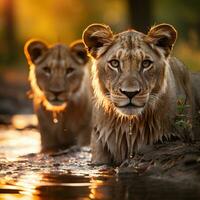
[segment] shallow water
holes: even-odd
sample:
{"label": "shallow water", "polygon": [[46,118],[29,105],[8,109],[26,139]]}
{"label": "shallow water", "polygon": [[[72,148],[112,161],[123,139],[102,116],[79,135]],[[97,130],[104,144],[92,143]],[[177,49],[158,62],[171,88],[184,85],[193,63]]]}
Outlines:
{"label": "shallow water", "polygon": [[90,160],[91,156],[89,147],[85,147],[81,149],[74,147],[69,150],[61,151],[56,153],[46,154],[40,154],[40,145],[38,132],[34,129],[16,130],[12,128],[1,127],[0,132],[0,200],[14,200],[18,199],[27,200],[52,200],[75,199],[79,200],[94,199],[129,199],[138,200],[151,199],[155,200],[174,199],[200,199],[200,185],[193,185],[189,182],[181,182],[169,179],[164,179],[161,177],[143,175],[135,173],[123,173],[117,174],[115,169],[106,166],[94,167],[90,165]]}

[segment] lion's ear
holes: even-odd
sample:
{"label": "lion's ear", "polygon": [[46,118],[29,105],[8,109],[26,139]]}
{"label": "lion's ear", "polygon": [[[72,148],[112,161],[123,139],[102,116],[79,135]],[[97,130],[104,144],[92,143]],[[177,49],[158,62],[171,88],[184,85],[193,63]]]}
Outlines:
{"label": "lion's ear", "polygon": [[156,26],[155,26],[151,28],[147,35],[147,40],[154,44],[156,47],[160,48],[165,51],[164,52],[165,56],[168,56],[170,53],[176,40],[177,36],[177,32],[173,26],[168,24],[161,24]]}
{"label": "lion's ear", "polygon": [[48,49],[48,48],[47,44],[41,41],[37,40],[36,40],[30,39],[32,40],[27,41],[24,47],[24,52],[26,56],[27,60],[29,64],[36,64],[37,62],[41,57]]}
{"label": "lion's ear", "polygon": [[74,42],[70,45],[70,49],[74,58],[78,63],[82,64],[86,64],[89,60],[89,58],[87,54],[87,51],[83,42],[81,41],[83,40],[79,40]]}
{"label": "lion's ear", "polygon": [[108,46],[112,43],[113,39],[113,34],[109,26],[104,25],[100,24],[93,24],[89,26],[88,26],[83,33],[83,40],[90,54],[95,58],[99,56],[106,51]]}

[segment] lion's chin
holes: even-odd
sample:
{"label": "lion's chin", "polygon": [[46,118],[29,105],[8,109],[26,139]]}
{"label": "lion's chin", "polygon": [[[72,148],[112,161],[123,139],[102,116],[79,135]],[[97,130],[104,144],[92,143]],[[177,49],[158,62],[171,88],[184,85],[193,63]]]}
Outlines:
{"label": "lion's chin", "polygon": [[62,111],[66,108],[67,104],[67,103],[66,101],[62,101],[58,100],[60,101],[56,100],[52,101],[45,100],[43,103],[47,110],[52,111],[58,111],[56,112]]}
{"label": "lion's chin", "polygon": [[127,117],[132,116],[137,116],[141,114],[143,112],[144,108],[144,107],[129,106],[125,106],[127,107],[117,107],[117,109],[116,109],[120,114],[124,116],[129,116]]}
{"label": "lion's chin", "polygon": [[51,101],[48,102],[53,106],[61,106],[66,103],[65,101],[55,100]]}

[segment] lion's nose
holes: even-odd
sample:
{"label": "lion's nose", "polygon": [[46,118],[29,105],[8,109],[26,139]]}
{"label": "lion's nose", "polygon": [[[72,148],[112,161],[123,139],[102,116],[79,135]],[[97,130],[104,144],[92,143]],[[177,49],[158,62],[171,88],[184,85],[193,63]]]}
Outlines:
{"label": "lion's nose", "polygon": [[56,96],[58,96],[64,92],[63,90],[50,90],[50,92],[54,94]]}
{"label": "lion's nose", "polygon": [[131,99],[138,94],[141,90],[140,89],[132,90],[133,91],[129,90],[130,91],[120,89],[120,92],[126,96],[130,99]]}

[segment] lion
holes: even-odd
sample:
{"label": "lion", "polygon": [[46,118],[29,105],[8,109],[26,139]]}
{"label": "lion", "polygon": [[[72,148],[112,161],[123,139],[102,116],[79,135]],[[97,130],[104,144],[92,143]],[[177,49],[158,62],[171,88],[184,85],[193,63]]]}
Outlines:
{"label": "lion", "polygon": [[177,32],[173,26],[168,24],[160,24],[151,28],[147,34],[142,33],[132,29],[117,34],[113,34],[109,26],[101,24],[92,24],[86,28],[83,34],[83,41],[93,62],[92,69],[92,83],[94,94],[93,128],[91,137],[92,161],[93,165],[110,164],[119,165],[124,161],[131,158],[145,146],[164,141],[171,138],[188,140],[189,141],[193,139],[192,125],[193,121],[192,117],[194,112],[190,73],[181,61],[171,55],[173,47],[177,38]]}
{"label": "lion", "polygon": [[83,43],[79,41],[72,43],[69,47],[63,44],[58,43],[50,46],[44,42],[39,40],[31,39],[25,45],[24,50],[29,66],[29,79],[32,91],[31,95],[33,99],[34,109],[37,116],[41,138],[42,151],[48,151],[54,149],[68,148],[73,145],[83,146],[90,144],[91,120],[91,93],[89,77],[89,59]]}

